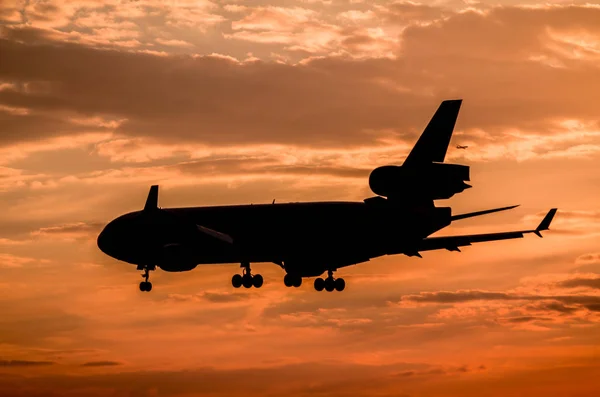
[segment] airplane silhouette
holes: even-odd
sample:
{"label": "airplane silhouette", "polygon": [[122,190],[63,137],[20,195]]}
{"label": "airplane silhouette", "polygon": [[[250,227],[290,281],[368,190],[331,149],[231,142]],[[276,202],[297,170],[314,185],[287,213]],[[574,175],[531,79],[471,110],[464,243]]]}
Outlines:
{"label": "airplane silhouette", "polygon": [[459,149],[467,149],[468,147],[469,146],[457,145],[456,148]]}
{"label": "airplane silhouette", "polygon": [[202,264],[241,263],[242,274],[235,274],[231,281],[234,288],[261,288],[264,280],[260,274],[252,274],[250,264],[265,262],[277,264],[285,271],[283,282],[288,287],[300,287],[303,278],[315,277],[314,288],[318,291],[345,290],[345,279],[332,276],[339,269],[386,255],[421,256],[421,252],[441,249],[460,252],[460,248],[474,243],[519,238],[530,232],[542,237],[540,232],[548,229],[557,209],[551,209],[535,229],[485,234],[427,237],[458,220],[515,208],[511,206],[455,215],[449,207],[436,207],[433,200],[448,199],[470,187],[469,166],[443,163],[463,100],[443,100],[402,166],[388,165],[375,168],[369,176],[369,186],[376,195],[359,202],[315,202],[214,206],[179,208],[159,208],[158,203],[158,185],[151,186],[143,210],[128,213],[109,222],[98,236],[97,245],[105,254],[121,261],[136,265],[144,279],[139,286],[141,291],[150,291],[149,272],[158,268],[168,272],[189,271]]}

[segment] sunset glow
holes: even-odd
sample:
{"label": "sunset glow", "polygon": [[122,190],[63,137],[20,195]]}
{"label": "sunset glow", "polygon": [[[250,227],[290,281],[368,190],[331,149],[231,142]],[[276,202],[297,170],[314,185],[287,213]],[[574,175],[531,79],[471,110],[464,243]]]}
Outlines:
{"label": "sunset glow", "polygon": [[[141,396],[180,397],[203,396],[491,396],[598,396],[600,392],[600,5],[584,1],[479,2],[470,0],[410,1],[326,0],[101,0],[2,0],[0,12],[0,396]],[[439,235],[519,230],[536,226],[551,207],[559,210],[543,240],[534,236],[465,247],[462,252],[430,251],[419,257],[388,256],[339,270],[349,284],[343,293],[316,293],[308,281],[298,290],[283,287],[283,271],[274,264],[253,264],[266,279],[262,289],[232,289],[230,281],[240,265],[206,265],[186,273],[154,272],[152,293],[139,292],[140,272],[99,252],[95,239],[104,225],[119,214],[142,209],[150,185],[160,184],[160,207],[333,200],[361,201],[373,195],[368,186],[368,173],[379,165],[401,164],[442,99],[464,99],[446,160],[471,166],[471,189],[439,204],[459,213],[520,204],[515,210],[455,222]]]}

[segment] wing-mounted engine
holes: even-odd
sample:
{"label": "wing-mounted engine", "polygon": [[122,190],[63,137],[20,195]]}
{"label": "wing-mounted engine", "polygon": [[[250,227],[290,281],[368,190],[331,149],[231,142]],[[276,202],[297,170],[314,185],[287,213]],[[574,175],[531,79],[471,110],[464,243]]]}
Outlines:
{"label": "wing-mounted engine", "polygon": [[369,177],[369,185],[374,194],[394,200],[402,201],[419,199],[426,200],[448,199],[470,187],[465,181],[470,181],[470,167],[462,165],[439,163],[429,163],[418,167],[396,166],[391,165],[379,167],[372,171]]}
{"label": "wing-mounted engine", "polygon": [[197,265],[195,258],[194,251],[191,245],[187,244],[173,243],[163,245],[161,250],[160,267],[162,270],[170,272],[180,272],[193,270]]}
{"label": "wing-mounted engine", "polygon": [[178,216],[173,212],[167,209],[158,208],[158,186],[154,184],[151,188],[143,211],[139,213],[141,225],[140,229],[143,230],[145,240],[150,246],[161,247],[150,253],[152,257],[150,261],[156,264],[164,271],[177,272],[193,270],[197,265],[198,252],[208,246],[215,247],[221,244],[225,248],[232,248],[233,240],[231,236],[195,223],[186,218]]}

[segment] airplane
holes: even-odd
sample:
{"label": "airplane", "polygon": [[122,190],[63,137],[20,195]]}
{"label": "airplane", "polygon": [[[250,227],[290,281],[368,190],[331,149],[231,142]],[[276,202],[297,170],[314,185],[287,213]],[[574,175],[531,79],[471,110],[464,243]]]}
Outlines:
{"label": "airplane", "polygon": [[143,209],[122,215],[108,223],[97,238],[97,245],[106,255],[133,265],[143,272],[139,290],[145,292],[152,291],[149,272],[159,268],[167,272],[185,272],[206,264],[240,264],[242,274],[234,274],[230,282],[234,288],[262,288],[263,276],[251,273],[251,263],[273,263],[285,270],[283,281],[286,287],[300,287],[304,278],[314,278],[314,289],[318,291],[344,291],[346,284],[343,278],[334,278],[334,272],[345,267],[365,262],[387,255],[403,255],[422,258],[421,252],[433,250],[457,251],[474,243],[520,238],[529,233],[542,237],[540,232],[548,229],[557,209],[551,209],[535,229],[482,234],[428,237],[458,220],[508,210],[518,206],[511,206],[454,215],[450,207],[437,207],[433,201],[450,198],[472,187],[464,181],[470,181],[470,166],[443,163],[463,99],[453,99],[442,102],[401,166],[387,165],[376,168],[369,174],[369,186],[375,196],[358,201],[300,202],[258,204],[171,208],[159,208],[158,203],[159,185],[151,186]]}
{"label": "airplane", "polygon": [[469,146],[457,145],[456,148],[459,149],[467,149],[468,147]]}

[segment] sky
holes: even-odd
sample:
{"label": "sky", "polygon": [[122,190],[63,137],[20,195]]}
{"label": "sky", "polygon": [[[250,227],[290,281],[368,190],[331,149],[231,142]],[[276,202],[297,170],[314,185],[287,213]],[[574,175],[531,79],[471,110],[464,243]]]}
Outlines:
{"label": "sky", "polygon": [[[600,390],[600,4],[582,1],[451,1],[283,0],[168,1],[150,0],[2,0],[0,8],[0,393],[4,397],[68,396],[188,397],[197,396],[457,396],[596,396]],[[308,279],[298,290],[283,287],[283,270],[271,263],[252,266],[266,279],[262,289],[234,290],[229,282],[239,265],[202,266],[189,273],[152,272],[153,292],[139,292],[140,272],[99,252],[95,238],[104,225],[120,214],[141,209],[150,185],[159,183],[161,207],[325,200],[359,201],[372,196],[367,175],[376,166],[401,163],[442,99],[464,99],[446,161],[470,165],[472,189],[437,204],[457,213],[520,204],[515,210],[457,222],[438,235],[516,230],[535,227],[550,208],[560,208],[550,229],[541,239],[531,234],[522,239],[473,245],[460,252],[425,252],[422,259],[391,255],[338,271],[348,285],[343,293],[317,293]]]}

